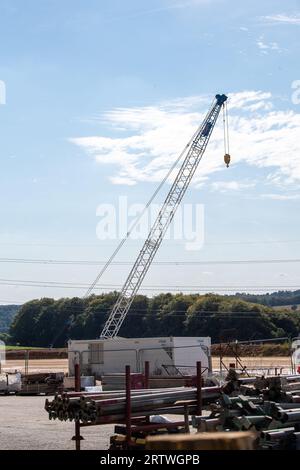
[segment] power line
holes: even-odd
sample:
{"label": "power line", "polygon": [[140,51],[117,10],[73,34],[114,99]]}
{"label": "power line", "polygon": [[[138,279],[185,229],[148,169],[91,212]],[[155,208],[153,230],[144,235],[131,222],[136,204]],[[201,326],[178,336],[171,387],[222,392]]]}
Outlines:
{"label": "power line", "polygon": [[[205,310],[197,310],[195,314],[199,315],[203,318],[213,319],[211,315],[217,315],[218,319],[243,319],[247,318],[249,319],[258,318],[257,315],[266,314],[269,312],[259,311],[255,310],[258,308],[254,305],[252,310],[247,310],[243,311],[237,310],[221,310],[217,311]],[[151,308],[151,303],[148,308],[137,308],[133,307],[129,314],[131,316],[150,316],[159,314],[160,319],[168,317],[180,317],[184,318],[189,316],[191,314],[189,310],[194,304],[188,305],[186,309],[178,309],[176,308],[168,310],[168,305],[155,309]],[[87,313],[93,306],[94,299],[85,298],[87,299],[80,299],[83,303],[80,305],[64,305],[62,309],[63,312],[70,312],[76,314],[83,312]],[[63,298],[58,300],[50,299],[54,302],[45,306],[57,311],[59,302],[64,302],[67,300]],[[104,307],[99,304],[95,307],[100,307],[103,314],[109,313],[111,310],[111,306],[107,307]],[[276,306],[277,308],[272,313],[278,314],[282,313],[278,308],[286,309],[286,306]],[[275,306],[258,304],[261,306],[272,310]],[[16,304],[21,301],[10,300],[11,303]],[[41,301],[41,299],[33,299],[30,301]],[[29,301],[24,301],[23,303],[31,302]]]}
{"label": "power line", "polygon": [[[145,315],[146,314],[150,315],[159,313],[163,316],[178,314],[179,316],[183,316],[186,314],[190,314],[188,311],[190,307],[193,307],[193,303],[185,309],[171,309],[166,311],[164,306],[160,309],[152,309],[150,305],[149,308],[137,308],[133,307],[130,315],[137,314]],[[220,311],[202,310],[198,310],[196,314],[205,314],[208,319],[212,315],[218,314],[216,315],[224,316],[233,314],[243,316],[246,314],[253,314],[252,319],[255,315],[263,313],[259,311],[253,310],[240,311],[236,310]],[[88,303],[87,305],[83,304],[81,306],[77,305],[73,306],[68,305],[63,307],[63,312],[68,311],[76,312],[88,309],[88,308],[92,306]],[[57,309],[56,302],[57,304],[60,300],[55,300],[52,304],[46,306],[50,308]],[[111,307],[103,308],[105,307],[101,306],[101,313],[106,313],[111,311]],[[267,306],[263,305],[263,307],[269,307]],[[37,298],[32,300],[38,300]],[[66,299],[60,299],[63,301]],[[280,313],[279,311],[274,313]],[[254,309],[257,307],[253,307]],[[258,305],[261,306],[261,304]]]}
{"label": "power line", "polygon": [[[157,261],[152,263],[152,265],[164,266],[177,265],[187,266],[200,265],[211,265],[244,264],[270,264],[293,263],[299,263],[300,259],[296,258],[297,259],[262,259],[230,260],[209,260],[187,261]],[[32,264],[68,265],[89,265],[94,266],[105,265],[107,261],[81,260],[68,260],[46,259],[17,258],[0,258],[0,263]],[[121,266],[131,266],[133,261],[118,261],[116,262],[111,262],[110,265]]]}
{"label": "power line", "polygon": [[[102,239],[101,242],[97,243],[72,243],[44,243],[34,242],[30,243],[6,242],[0,242],[0,246],[27,246],[34,247],[38,246],[53,247],[100,247],[103,243]],[[300,243],[300,239],[290,239],[285,240],[247,240],[243,241],[237,240],[233,241],[229,240],[212,242],[205,242],[205,245],[246,245],[269,244],[283,244]],[[184,244],[187,242],[184,240],[172,240],[172,243],[180,244]],[[104,242],[111,244],[116,242],[108,240]],[[135,243],[139,241],[135,240],[129,240],[127,240]]]}
{"label": "power line", "polygon": [[[191,285],[145,285],[141,290],[157,290],[161,291],[162,289],[183,290],[196,291],[194,292],[203,291],[210,289],[224,291],[232,291],[237,289],[256,290],[266,290],[275,289],[279,290],[292,289],[296,290],[300,288],[299,285],[251,285],[207,285],[203,286]],[[24,280],[0,279],[0,284],[3,285],[22,286],[29,287],[52,287],[82,289],[86,288],[90,284],[82,283],[62,282],[54,281]],[[119,284],[103,284],[96,287],[98,289],[117,289],[123,286]]]}
{"label": "power line", "polygon": [[[249,287],[258,288],[260,287],[265,288],[278,288],[280,289],[288,287],[300,288],[298,285],[267,285],[266,284],[262,285],[245,284],[243,285],[239,284],[221,285],[203,285],[200,287],[197,285],[183,284],[185,285],[175,284],[153,284],[151,285],[147,285],[144,287],[151,288],[196,288],[194,289],[203,288],[245,288]],[[80,286],[85,287],[90,284],[80,282],[78,283],[66,281],[51,281],[29,280],[21,280],[17,279],[13,280],[9,279],[0,279],[0,283],[4,283],[8,282],[19,283],[38,284],[57,285],[77,287]],[[117,288],[123,286],[120,284],[102,284],[98,287],[104,287]]]}
{"label": "power line", "polygon": [[[252,310],[246,311],[219,311],[199,310],[194,312],[202,318],[211,318],[216,315],[220,318],[224,318],[228,319],[229,315],[231,320],[231,318],[259,318],[258,316],[265,312]],[[129,315],[132,316],[138,316],[142,315],[151,317],[151,315],[155,314],[159,314],[160,319],[163,319],[169,316],[187,317],[192,314],[187,310],[194,305],[191,304],[186,310],[182,310],[176,309],[168,311],[164,311],[164,307],[161,309],[151,309],[151,306],[147,309],[137,309],[133,308]],[[74,312],[83,310],[80,306],[63,306],[63,312],[67,311]],[[101,308],[101,313],[106,313],[110,312],[110,307],[106,308]],[[47,306],[56,310],[55,304],[51,304]],[[84,310],[89,307],[89,303],[88,305],[82,305],[83,309]],[[272,312],[275,313],[281,313],[279,312]]]}
{"label": "power line", "polygon": [[177,158],[173,163],[156,189],[141,212],[136,218],[130,226],[126,234],[121,241],[120,241],[115,249],[102,268],[88,288],[85,294],[85,297],[89,296],[93,290],[97,285],[100,279],[108,268],[122,247],[130,236],[133,230],[140,220],[157,195],[173,172],[180,161],[186,152],[190,152],[193,147],[191,146],[194,142],[202,127],[202,123],[197,129],[191,138]]}

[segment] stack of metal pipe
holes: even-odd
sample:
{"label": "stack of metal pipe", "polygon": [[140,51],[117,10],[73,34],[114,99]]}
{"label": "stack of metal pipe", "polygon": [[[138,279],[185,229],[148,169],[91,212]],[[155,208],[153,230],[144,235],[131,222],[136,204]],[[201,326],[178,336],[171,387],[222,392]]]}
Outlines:
{"label": "stack of metal pipe", "polygon": [[[84,424],[99,424],[120,422],[125,420],[126,408],[126,395],[124,391],[118,391],[116,392],[100,392],[95,394],[83,392],[57,394],[52,401],[46,400],[45,407],[50,419],[57,419],[63,421],[79,421]],[[184,414],[186,405],[188,406],[190,414],[195,414],[197,402],[197,388],[181,388],[162,389],[132,390],[131,395],[131,417],[145,416],[159,414]],[[201,393],[203,403],[213,401],[220,397],[221,391],[220,387],[203,387]]]}
{"label": "stack of metal pipe", "polygon": [[255,397],[247,397],[242,395],[231,397],[223,395],[212,408],[210,415],[205,417],[195,417],[192,422],[199,432],[222,431],[244,431],[249,430],[257,432],[259,448],[266,449],[272,448],[277,449],[296,449],[300,450],[300,406],[296,403],[280,403],[265,401],[263,396]]}
{"label": "stack of metal pipe", "polygon": [[286,376],[280,375],[282,376],[271,376],[239,378],[239,389],[242,394],[254,396],[260,394],[262,394],[266,400],[284,401],[291,402],[300,403],[300,375],[294,375]]}

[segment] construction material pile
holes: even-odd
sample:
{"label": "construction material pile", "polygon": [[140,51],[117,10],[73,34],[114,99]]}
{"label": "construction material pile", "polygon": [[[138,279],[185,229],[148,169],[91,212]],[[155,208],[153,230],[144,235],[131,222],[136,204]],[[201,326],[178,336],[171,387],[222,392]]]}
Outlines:
{"label": "construction material pile", "polygon": [[300,405],[293,403],[280,403],[264,401],[261,397],[248,397],[241,395],[234,397],[230,397],[226,395],[222,395],[221,399],[214,405],[210,415],[206,417],[194,417],[194,425],[200,432],[223,431],[258,431],[258,440],[257,444],[259,448],[266,449],[272,448],[277,449],[287,448],[300,450]]}
{"label": "construction material pile", "polygon": [[17,393],[21,395],[46,394],[55,394],[63,389],[64,372],[54,373],[49,373],[45,372],[43,373],[32,373],[22,376],[21,390]]}
{"label": "construction material pile", "polygon": [[21,373],[17,372],[13,373],[6,372],[1,374],[0,375],[0,394],[7,394],[14,393],[18,392],[21,388]]}
{"label": "construction material pile", "polygon": [[248,396],[240,394],[234,396],[222,395],[215,404],[211,405],[211,412],[209,416],[193,418],[193,423],[199,432],[224,431],[257,431],[257,447],[261,449],[295,449],[300,450],[300,376],[291,376],[289,377],[247,378],[240,386],[240,391],[248,392]]}
{"label": "construction material pile", "polygon": [[[49,415],[49,419],[58,419],[62,421],[78,421],[82,423],[100,424],[124,422],[126,413],[126,396],[125,391],[119,391],[115,392],[101,392],[94,394],[92,393],[80,392],[57,394],[52,401],[46,400],[45,408]],[[197,388],[181,388],[163,389],[131,390],[131,417],[169,414],[184,414],[188,405],[189,414],[196,414],[197,396]],[[220,395],[221,391],[219,387],[203,387],[201,393],[203,403],[208,403],[216,400]]]}
{"label": "construction material pile", "polygon": [[239,379],[239,391],[245,395],[256,396],[261,395],[266,400],[272,400],[289,402],[300,403],[300,375],[290,375],[292,376],[251,377]]}
{"label": "construction material pile", "polygon": [[[169,376],[150,376],[148,381],[149,385],[149,388],[155,389],[168,388],[174,388],[192,386],[196,386],[196,377],[184,376]],[[104,391],[124,390],[125,386],[125,374],[106,374],[101,377],[101,381],[102,387]],[[142,374],[131,374],[132,385],[136,385],[132,388],[144,388],[144,379]]]}

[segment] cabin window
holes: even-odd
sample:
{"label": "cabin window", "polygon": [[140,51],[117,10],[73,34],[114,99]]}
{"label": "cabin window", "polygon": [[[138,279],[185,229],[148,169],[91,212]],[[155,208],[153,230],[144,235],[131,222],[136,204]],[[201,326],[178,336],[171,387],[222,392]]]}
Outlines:
{"label": "cabin window", "polygon": [[104,363],[103,344],[104,343],[90,343],[89,348],[89,357],[90,361],[89,362],[93,364],[102,364]]}

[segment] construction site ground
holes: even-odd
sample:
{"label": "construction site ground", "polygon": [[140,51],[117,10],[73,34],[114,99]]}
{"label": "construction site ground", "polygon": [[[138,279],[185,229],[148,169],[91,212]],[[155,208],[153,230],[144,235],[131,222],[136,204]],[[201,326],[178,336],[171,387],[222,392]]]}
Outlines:
{"label": "construction site ground", "polygon": [[[74,423],[57,421],[49,421],[47,412],[44,410],[45,396],[10,396],[0,396],[0,450],[75,450],[75,443],[71,439],[74,434]],[[103,450],[108,449],[110,436],[114,433],[114,425],[105,425],[82,429],[82,435],[86,438],[82,442],[82,449],[86,449]]]}
{"label": "construction site ground", "polygon": [[[45,449],[70,450],[74,449],[74,443],[71,439],[74,434],[74,423],[57,421],[50,421],[44,408],[45,396],[0,396],[0,450],[16,450],[29,449],[40,450]],[[82,449],[108,450],[110,437],[114,432],[114,425],[104,425],[82,429],[82,435],[86,438],[82,442]],[[243,364],[249,368],[269,367],[290,368],[290,357],[250,357],[242,359]],[[36,360],[29,360],[29,372],[46,371],[53,372],[68,371],[68,361],[64,359],[50,359]],[[25,364],[23,360],[8,360],[1,370],[20,370],[24,372]],[[213,357],[213,369],[219,369],[219,358]],[[234,358],[227,358],[223,360],[227,364],[234,362]],[[170,418],[178,421],[178,416],[169,417]]]}
{"label": "construction site ground", "polygon": [[[0,450],[75,450],[75,443],[71,439],[74,434],[74,423],[48,420],[48,413],[44,410],[45,396],[11,396],[0,396]],[[114,425],[106,425],[86,427],[81,430],[81,435],[85,438],[81,443],[82,450],[106,450],[109,448],[110,436],[114,434]],[[182,417],[172,415],[167,418],[176,421],[184,419]],[[50,399],[54,398],[49,396]]]}
{"label": "construction site ground", "polygon": [[[258,356],[256,357],[242,357],[242,364],[249,369],[260,368],[271,368],[280,367],[289,368],[291,365],[290,357],[279,356],[269,357],[262,357]],[[50,372],[68,372],[68,359],[30,359],[28,364],[29,368],[29,372],[45,371]],[[15,359],[13,360],[7,360],[2,369],[8,371],[19,370],[24,372],[25,368],[25,361],[21,359]],[[213,357],[212,360],[213,369],[219,369],[220,361],[218,357]],[[236,360],[232,357],[227,357],[222,360],[227,366]]]}

